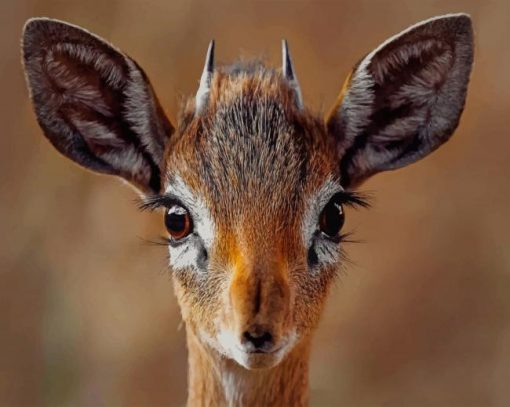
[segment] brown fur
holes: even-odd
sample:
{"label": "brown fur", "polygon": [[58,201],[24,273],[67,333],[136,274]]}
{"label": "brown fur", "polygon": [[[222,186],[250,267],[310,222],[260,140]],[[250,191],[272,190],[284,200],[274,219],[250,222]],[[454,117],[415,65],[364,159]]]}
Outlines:
{"label": "brown fur", "polygon": [[[312,282],[307,277],[306,250],[301,241],[301,222],[305,201],[315,187],[337,169],[333,164],[334,146],[326,134],[324,124],[309,112],[297,110],[291,93],[279,73],[259,67],[252,75],[229,75],[220,71],[214,77],[209,110],[202,116],[194,118],[184,127],[167,154],[167,177],[171,178],[174,173],[180,173],[197,194],[205,198],[214,218],[223,220],[218,226],[216,245],[210,254],[211,271],[206,278],[214,282],[195,281],[194,275],[176,275],[176,288],[183,308],[193,309],[189,314],[189,326],[207,327],[213,337],[216,333],[213,310],[220,310],[223,323],[231,322],[239,333],[258,321],[270,326],[278,339],[278,333],[296,325],[306,336],[318,319],[327,283],[334,274],[333,270]],[[282,117],[278,128],[274,128],[275,120],[269,120],[266,128],[261,127],[251,134],[245,126],[229,122],[239,112],[250,111],[249,107],[281,109]],[[253,300],[256,288],[260,285],[262,304],[260,312],[253,312]],[[216,294],[219,286],[229,286],[229,294],[223,297]],[[302,302],[296,303],[296,298],[307,299],[306,307]],[[228,127],[230,135],[221,132]]]}

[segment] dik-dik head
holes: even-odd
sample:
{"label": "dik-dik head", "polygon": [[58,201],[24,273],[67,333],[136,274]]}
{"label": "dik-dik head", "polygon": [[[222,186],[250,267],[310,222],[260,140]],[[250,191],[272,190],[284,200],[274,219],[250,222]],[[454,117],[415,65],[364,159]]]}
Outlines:
{"label": "dik-dik head", "polygon": [[282,70],[275,70],[256,63],[214,67],[214,43],[209,48],[197,95],[186,103],[175,126],[167,119],[144,72],[134,60],[101,39],[78,27],[47,19],[33,19],[26,24],[23,40],[23,57],[30,92],[40,126],[55,148],[78,164],[97,172],[119,176],[142,192],[145,208],[163,208],[176,292],[187,327],[207,349],[214,349],[249,369],[274,366],[301,341],[308,340],[317,323],[330,286],[340,266],[345,206],[365,204],[353,190],[376,172],[400,168],[421,159],[447,141],[458,124],[464,105],[473,56],[470,17],[458,14],[435,18],[416,25],[388,40],[357,63],[344,84],[337,101],[325,120],[305,107],[285,41]]}

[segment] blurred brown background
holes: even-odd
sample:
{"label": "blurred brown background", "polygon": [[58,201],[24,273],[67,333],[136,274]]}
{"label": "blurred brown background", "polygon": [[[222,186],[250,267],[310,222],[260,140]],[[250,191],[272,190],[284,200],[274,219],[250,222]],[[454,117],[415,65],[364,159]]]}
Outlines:
{"label": "blurred brown background", "polygon": [[138,406],[183,405],[186,395],[186,355],[184,332],[165,263],[166,249],[144,243],[162,232],[160,216],[137,212],[133,192],[115,179],[90,175],[62,158],[41,135],[29,103],[19,60],[19,40],[23,23],[31,16],[49,16],[78,24],[108,39],[134,57],[146,69],[170,117],[175,118],[180,97],[195,92],[208,40],[215,37],[219,61],[228,62],[239,56],[266,56],[271,63],[280,64],[280,38],[288,37],[306,101],[314,108],[328,110],[347,73],[356,60],[389,36],[418,21],[439,14],[462,11],[472,14],[476,33],[475,65],[462,123],[451,141],[431,157],[406,169],[377,176],[362,188],[375,194],[374,209],[349,214],[348,225],[364,243],[346,247],[352,263],[335,288],[315,340],[311,376],[312,405],[477,406],[510,405],[510,136],[508,132],[510,108],[510,4],[506,1],[306,1],[252,2],[123,1],[3,0],[0,5],[0,111],[2,127],[0,145],[0,405]]}

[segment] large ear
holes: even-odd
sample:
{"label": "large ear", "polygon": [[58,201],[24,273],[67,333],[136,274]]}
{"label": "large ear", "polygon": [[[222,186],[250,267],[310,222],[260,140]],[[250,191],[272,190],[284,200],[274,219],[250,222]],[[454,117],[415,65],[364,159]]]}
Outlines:
{"label": "large ear", "polygon": [[468,15],[456,14],[437,17],[420,23],[389,39],[361,60],[351,73],[327,121],[328,130],[337,139],[341,170],[341,182],[345,188],[354,188],[371,175],[381,171],[396,169],[421,159],[447,141],[457,126],[464,106],[473,57],[473,38],[471,21]]}
{"label": "large ear", "polygon": [[174,128],[166,117],[145,74],[133,60],[103,40],[78,27],[50,19],[36,18],[28,21],[24,29],[22,45],[24,66],[31,97],[39,123],[49,141],[62,153],[80,165],[98,172],[120,176],[144,192],[158,192],[161,187],[160,167],[163,159],[165,145]]}

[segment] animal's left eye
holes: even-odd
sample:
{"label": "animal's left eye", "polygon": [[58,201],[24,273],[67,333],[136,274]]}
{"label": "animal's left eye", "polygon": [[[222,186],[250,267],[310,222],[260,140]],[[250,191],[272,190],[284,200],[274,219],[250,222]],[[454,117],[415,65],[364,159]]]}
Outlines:
{"label": "animal's left eye", "polygon": [[334,196],[323,209],[320,215],[319,222],[319,227],[321,231],[327,236],[333,238],[338,236],[341,229],[344,223],[345,219],[344,213],[340,197]]}

